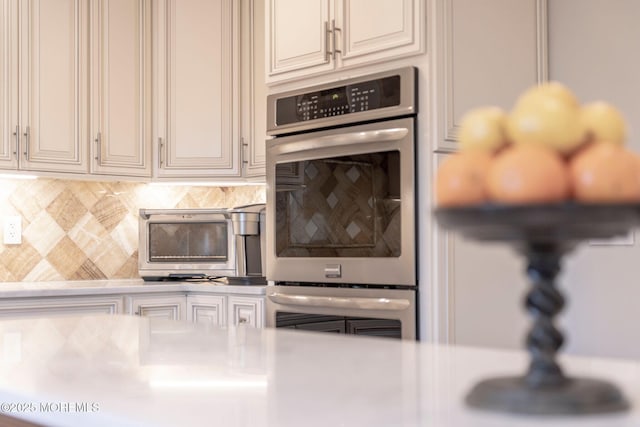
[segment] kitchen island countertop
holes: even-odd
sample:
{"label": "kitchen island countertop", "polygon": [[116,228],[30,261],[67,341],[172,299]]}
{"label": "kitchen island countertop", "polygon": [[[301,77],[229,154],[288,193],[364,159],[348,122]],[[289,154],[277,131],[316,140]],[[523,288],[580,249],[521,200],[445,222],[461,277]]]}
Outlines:
{"label": "kitchen island countertop", "polygon": [[226,329],[155,319],[116,315],[102,316],[59,317],[0,321],[0,413],[38,424],[54,426],[314,426],[335,426],[524,427],[547,426],[567,427],[588,426],[628,427],[640,425],[640,364],[636,361],[610,360],[562,356],[561,361],[568,373],[609,379],[620,386],[632,404],[632,410],[622,414],[570,417],[542,417],[495,414],[469,409],[463,405],[463,396],[478,379],[488,376],[521,373],[529,361],[525,352],[436,345],[415,342],[270,329],[255,329],[244,326]]}

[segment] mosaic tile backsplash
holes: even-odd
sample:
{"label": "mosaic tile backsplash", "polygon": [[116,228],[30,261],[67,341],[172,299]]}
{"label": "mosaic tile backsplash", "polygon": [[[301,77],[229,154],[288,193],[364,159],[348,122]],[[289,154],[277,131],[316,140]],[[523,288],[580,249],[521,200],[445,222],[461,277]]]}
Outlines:
{"label": "mosaic tile backsplash", "polygon": [[0,282],[138,278],[138,212],[140,208],[223,208],[265,202],[265,186],[212,187],[202,186],[171,186],[118,182],[73,181],[43,178],[34,180],[0,179],[0,224],[8,216],[20,216],[22,221],[22,243],[18,245],[4,245],[0,238]]}

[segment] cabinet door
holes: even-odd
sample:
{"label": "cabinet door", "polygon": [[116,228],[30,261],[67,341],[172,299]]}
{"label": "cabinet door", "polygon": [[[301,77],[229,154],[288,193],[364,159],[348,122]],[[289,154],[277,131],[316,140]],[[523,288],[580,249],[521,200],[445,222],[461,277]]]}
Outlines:
{"label": "cabinet door", "polygon": [[264,47],[264,18],[264,1],[258,0],[244,0],[241,4],[242,26],[248,29],[242,32],[241,60],[242,104],[242,124],[241,153],[243,172],[244,176],[264,176],[266,159],[266,89],[264,67],[265,62]]}
{"label": "cabinet door", "polygon": [[17,0],[0,0],[0,168],[16,169],[18,165],[17,148],[17,142],[16,137],[20,131],[15,129],[18,125],[18,106],[17,102],[18,82],[18,58],[17,54],[18,44],[18,23],[17,12],[18,4]]}
{"label": "cabinet door", "polygon": [[88,0],[25,0],[19,2],[21,31],[20,48],[20,65],[21,89],[20,96],[21,124],[21,169],[87,173],[88,107]]}
{"label": "cabinet door", "polygon": [[91,136],[93,138],[91,168],[92,173],[124,175],[151,176],[150,150],[151,136],[150,82],[151,78],[151,0],[96,0],[91,3],[92,7],[91,20],[92,59],[91,64],[91,103],[92,107]]}
{"label": "cabinet door", "polygon": [[46,315],[103,314],[115,314],[122,313],[123,300],[121,296],[98,296],[94,297],[78,296],[72,297],[23,298],[9,299],[5,299],[0,302],[0,317],[36,317]]}
{"label": "cabinet door", "polygon": [[432,122],[436,130],[437,148],[441,150],[457,150],[457,135],[460,118],[470,109],[487,105],[495,105],[507,110],[511,108],[518,95],[527,88],[546,79],[546,14],[543,0],[523,0],[516,2],[500,0],[434,0],[435,8],[431,23],[435,29],[435,35],[432,39],[430,58],[430,82],[436,86],[430,90],[437,101]]}
{"label": "cabinet door", "polygon": [[186,297],[181,294],[179,295],[147,296],[132,296],[128,297],[129,301],[129,313],[135,315],[174,320],[182,320],[186,317],[184,315],[186,308]]}
{"label": "cabinet door", "polygon": [[228,313],[228,325],[236,326],[240,324],[246,324],[255,327],[263,327],[264,323],[264,298],[237,296],[228,296],[228,303],[229,308]]}
{"label": "cabinet door", "polygon": [[197,323],[203,323],[215,326],[222,326],[226,325],[226,304],[225,297],[221,295],[189,295],[187,298],[187,321]]}
{"label": "cabinet door", "polygon": [[156,2],[154,34],[155,48],[154,70],[155,78],[154,84],[157,128],[155,133],[159,151],[157,175],[161,177],[182,176],[236,176],[240,174],[238,136],[239,97],[238,60],[239,31],[238,2],[231,0],[165,0]]}
{"label": "cabinet door", "polygon": [[265,16],[266,30],[265,34],[267,63],[267,74],[269,82],[285,78],[300,77],[325,71],[331,71],[334,67],[334,62],[331,58],[331,39],[329,31],[331,24],[332,0],[267,0]]}
{"label": "cabinet door", "polygon": [[421,52],[424,38],[423,26],[424,9],[422,0],[342,0],[339,7],[336,11],[336,20],[339,24],[340,29],[335,36],[338,41],[342,66],[349,66],[359,64],[391,59]]}

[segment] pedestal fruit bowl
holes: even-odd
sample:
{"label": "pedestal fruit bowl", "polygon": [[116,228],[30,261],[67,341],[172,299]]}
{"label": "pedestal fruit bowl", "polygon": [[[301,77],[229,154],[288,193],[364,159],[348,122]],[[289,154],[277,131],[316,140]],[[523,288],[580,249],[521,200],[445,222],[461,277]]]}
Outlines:
{"label": "pedestal fruit bowl", "polygon": [[628,405],[623,395],[614,385],[602,380],[566,377],[556,359],[556,355],[564,340],[563,334],[554,326],[554,318],[565,306],[565,297],[557,288],[556,278],[560,272],[562,258],[584,240],[608,238],[623,235],[640,222],[640,204],[586,204],[568,202],[536,205],[487,205],[472,207],[439,208],[434,212],[439,225],[474,240],[500,242],[510,245],[526,259],[526,271],[531,287],[526,297],[526,307],[532,318],[533,324],[526,338],[526,346],[530,354],[529,370],[521,376],[488,379],[477,384],[467,396],[467,403],[475,407],[502,411],[538,414],[571,414],[608,412],[628,409]]}
{"label": "pedestal fruit bowl", "polygon": [[626,128],[622,116],[615,107],[601,101],[581,106],[574,94],[560,83],[548,83],[527,90],[517,100],[511,112],[502,112],[495,107],[475,109],[463,118],[459,135],[461,151],[445,160],[436,174],[435,190],[437,206],[433,213],[439,226],[476,241],[506,243],[526,259],[526,274],[531,286],[524,305],[532,317],[532,326],[526,338],[526,347],[530,355],[529,369],[521,375],[490,378],[477,383],[466,396],[467,405],[488,410],[536,414],[577,414],[609,412],[626,410],[629,404],[615,384],[599,379],[566,376],[556,358],[565,338],[555,325],[553,320],[565,305],[565,297],[557,287],[556,278],[560,273],[562,258],[584,241],[623,236],[640,224],[640,157],[625,147]]}

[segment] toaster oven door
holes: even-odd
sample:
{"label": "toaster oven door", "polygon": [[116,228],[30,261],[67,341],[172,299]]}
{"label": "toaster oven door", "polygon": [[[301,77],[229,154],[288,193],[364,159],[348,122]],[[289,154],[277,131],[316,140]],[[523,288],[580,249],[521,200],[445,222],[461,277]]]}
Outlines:
{"label": "toaster oven door", "polygon": [[236,269],[235,242],[231,222],[224,213],[182,213],[173,213],[141,215],[139,266],[141,277],[164,277],[172,275],[187,276],[191,275],[234,276]]}

